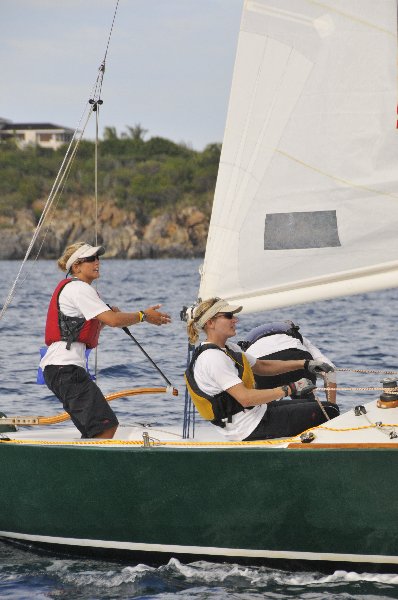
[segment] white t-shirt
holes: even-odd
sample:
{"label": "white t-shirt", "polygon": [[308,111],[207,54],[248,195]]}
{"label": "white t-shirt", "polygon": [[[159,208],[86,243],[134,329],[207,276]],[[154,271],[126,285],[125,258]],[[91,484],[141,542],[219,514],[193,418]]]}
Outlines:
{"label": "white t-shirt", "polygon": [[[59,304],[61,312],[67,316],[76,317],[83,317],[87,320],[94,318],[99,314],[109,310],[109,308],[99,297],[96,290],[89,284],[79,280],[75,280],[65,285],[59,296]],[[86,368],[86,363],[85,356],[86,344],[79,342],[72,342],[70,350],[65,349],[67,342],[62,341],[51,343],[39,366],[43,369],[48,365],[61,365],[74,364]]]}
{"label": "white t-shirt", "polygon": [[[234,361],[223,352],[212,348],[199,355],[194,367],[194,377],[199,388],[209,395],[213,396],[227,390],[233,386],[243,382],[239,377]],[[267,405],[256,405],[253,409],[242,411],[232,416],[232,423],[225,422],[225,428],[219,428],[226,438],[230,440],[236,441],[245,439],[258,425],[266,411]],[[244,353],[251,367],[256,363],[256,357],[249,353]],[[228,341],[228,347],[232,350],[241,352],[240,346]]]}
{"label": "white t-shirt", "polygon": [[[303,343],[298,339],[286,334],[276,334],[264,337],[252,344],[249,348],[249,352],[254,356],[258,358],[272,354],[279,351],[293,348],[302,350],[310,353],[314,360],[320,360],[330,365],[334,368],[335,367],[331,360],[324,355],[317,347],[310,342],[307,338],[303,337]],[[327,377],[330,382],[336,381],[335,373],[328,373]]]}

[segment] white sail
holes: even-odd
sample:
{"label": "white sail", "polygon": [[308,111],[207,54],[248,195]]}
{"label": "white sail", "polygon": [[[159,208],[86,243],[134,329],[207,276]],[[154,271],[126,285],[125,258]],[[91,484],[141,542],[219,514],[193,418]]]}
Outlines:
{"label": "white sail", "polygon": [[247,312],[398,286],[398,132],[396,126],[397,85],[397,0],[246,0],[244,5],[224,140],[199,295],[203,299],[217,295],[242,304]]}

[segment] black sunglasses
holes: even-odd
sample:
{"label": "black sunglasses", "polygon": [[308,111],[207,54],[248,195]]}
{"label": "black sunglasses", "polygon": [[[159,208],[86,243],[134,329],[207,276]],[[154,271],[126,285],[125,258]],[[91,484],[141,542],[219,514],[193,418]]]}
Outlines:
{"label": "black sunglasses", "polygon": [[223,312],[225,313],[220,313],[215,316],[219,317],[223,317],[229,320],[231,320],[235,317],[235,313],[229,312]]}
{"label": "black sunglasses", "polygon": [[78,260],[79,263],[92,262],[93,262],[96,260],[100,260],[100,256],[97,254],[89,257],[83,258],[82,258]]}

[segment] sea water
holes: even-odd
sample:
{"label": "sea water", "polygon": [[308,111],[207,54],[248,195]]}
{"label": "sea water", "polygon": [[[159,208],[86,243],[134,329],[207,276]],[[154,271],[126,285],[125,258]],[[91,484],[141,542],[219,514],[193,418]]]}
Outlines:
{"label": "sea water", "polygon": [[[333,600],[398,598],[398,574],[367,572],[355,565],[349,571],[335,570],[330,566],[321,571],[287,566],[280,568],[200,560],[185,564],[176,557],[156,567],[140,563],[85,559],[39,551],[27,546],[0,542],[0,598],[39,600],[61,598],[69,600],[122,599],[192,600],[235,600],[280,599]],[[122,423],[148,422],[182,427],[184,396],[183,372],[186,364],[187,348],[185,325],[180,319],[181,308],[195,301],[198,289],[200,260],[157,260],[125,261],[101,260],[101,276],[97,289],[105,301],[126,311],[141,310],[158,303],[172,316],[173,324],[158,328],[145,323],[130,328],[133,335],[180,393],[179,398],[137,396],[113,401],[112,406]],[[364,388],[379,387],[382,375],[352,371],[359,370],[398,370],[397,348],[394,336],[398,323],[396,290],[359,295],[239,317],[238,332],[243,334],[253,327],[269,320],[290,319],[300,325],[302,333],[314,343],[340,368],[352,369],[338,373],[338,386]],[[52,415],[61,411],[61,406],[45,387],[35,384],[48,300],[56,284],[63,276],[53,261],[28,262],[22,272],[13,301],[0,322],[0,410],[9,415]],[[141,386],[164,386],[164,380],[134,342],[122,330],[107,328],[102,334],[97,359],[98,383],[105,393]],[[4,302],[21,264],[11,261],[0,261],[0,303]],[[379,392],[366,390],[339,393],[339,403],[343,410],[373,399]],[[95,369],[93,356],[89,366]]]}

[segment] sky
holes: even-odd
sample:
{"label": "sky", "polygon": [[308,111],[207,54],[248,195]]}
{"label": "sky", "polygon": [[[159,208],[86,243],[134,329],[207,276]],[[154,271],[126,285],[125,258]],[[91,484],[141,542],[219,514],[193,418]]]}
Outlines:
{"label": "sky", "polygon": [[[99,115],[99,131],[101,136],[105,127],[115,127],[119,135],[138,124],[147,130],[146,139],[159,135],[201,151],[209,143],[222,142],[240,22],[243,0],[120,0],[106,60],[106,68],[101,95],[103,102]],[[48,122],[75,129],[78,125],[97,78],[99,66],[104,58],[117,0],[0,0],[2,87],[0,95],[0,118],[15,122]],[[95,119],[86,130],[86,137],[93,140]]]}

